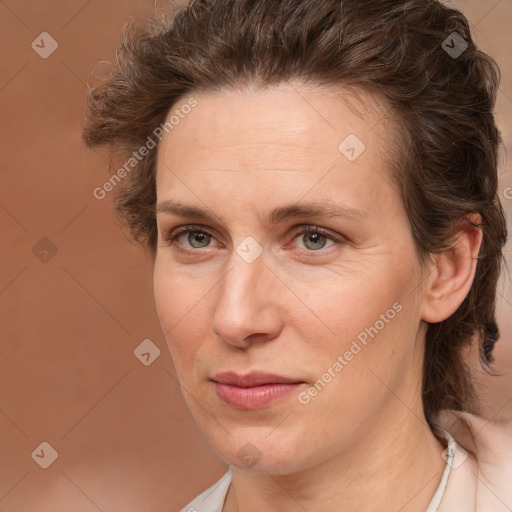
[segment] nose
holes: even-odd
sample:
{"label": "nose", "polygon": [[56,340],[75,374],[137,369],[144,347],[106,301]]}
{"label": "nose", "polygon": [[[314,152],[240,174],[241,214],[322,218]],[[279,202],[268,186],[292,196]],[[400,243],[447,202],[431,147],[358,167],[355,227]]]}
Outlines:
{"label": "nose", "polygon": [[263,253],[253,263],[247,263],[237,253],[233,252],[228,273],[219,285],[216,306],[214,311],[212,328],[215,335],[226,343],[236,347],[245,349],[257,342],[269,341],[276,338],[282,330],[283,322],[280,307],[280,282],[271,269],[267,267]]}

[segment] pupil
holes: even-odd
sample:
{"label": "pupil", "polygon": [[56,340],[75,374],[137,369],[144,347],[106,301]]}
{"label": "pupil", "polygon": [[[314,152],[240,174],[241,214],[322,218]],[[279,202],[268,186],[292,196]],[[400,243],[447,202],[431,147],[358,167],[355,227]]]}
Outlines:
{"label": "pupil", "polygon": [[[205,238],[209,235],[207,235],[204,233],[200,233],[196,232],[195,235],[193,232],[192,235],[193,242],[198,243],[198,245],[201,245],[201,242],[204,242]],[[193,243],[192,245],[194,245]]]}
{"label": "pupil", "polygon": [[314,245],[319,243],[319,238],[323,237],[323,235],[316,233],[312,234],[310,234],[308,238],[309,238],[309,241]]}

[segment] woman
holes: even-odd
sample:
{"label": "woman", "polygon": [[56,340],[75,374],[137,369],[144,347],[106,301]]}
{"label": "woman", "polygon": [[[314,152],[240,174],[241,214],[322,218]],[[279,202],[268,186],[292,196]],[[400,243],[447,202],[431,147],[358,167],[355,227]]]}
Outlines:
{"label": "woman", "polygon": [[510,511],[512,500],[506,481],[511,475],[510,457],[502,456],[510,441],[510,427],[483,421],[478,415],[478,398],[462,353],[476,339],[484,366],[491,369],[493,346],[498,337],[495,321],[496,286],[507,230],[497,194],[497,151],[501,140],[492,114],[500,72],[493,60],[475,47],[464,15],[435,1],[397,0],[359,2],[347,0],[215,0],[189,2],[167,27],[154,22],[145,29],[126,31],[113,74],[89,93],[84,139],[89,146],[107,143],[127,157],[120,171],[115,211],[154,258],[154,286],[157,311],[189,409],[216,453],[230,466],[226,476],[182,509],[189,512],[370,510],[433,511]]}

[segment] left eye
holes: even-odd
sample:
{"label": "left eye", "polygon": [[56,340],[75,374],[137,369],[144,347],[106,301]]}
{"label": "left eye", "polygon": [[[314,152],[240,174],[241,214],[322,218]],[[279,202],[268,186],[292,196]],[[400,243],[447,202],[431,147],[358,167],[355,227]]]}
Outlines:
{"label": "left eye", "polygon": [[308,227],[297,233],[295,233],[294,239],[302,235],[301,239],[307,249],[315,251],[322,249],[326,247],[326,242],[330,240],[335,243],[337,242],[329,235],[324,233],[316,228]]}

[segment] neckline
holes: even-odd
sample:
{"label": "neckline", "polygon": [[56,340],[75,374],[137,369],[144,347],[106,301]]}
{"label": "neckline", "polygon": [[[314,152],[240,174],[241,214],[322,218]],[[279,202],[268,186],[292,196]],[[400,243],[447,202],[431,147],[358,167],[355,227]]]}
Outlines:
{"label": "neckline", "polygon": [[438,512],[438,510],[446,490],[448,479],[450,475],[457,444],[455,440],[448,431],[439,426],[435,425],[435,428],[441,431],[447,442],[447,446],[443,453],[443,457],[446,462],[445,468],[439,484],[425,512]]}
{"label": "neckline", "polygon": [[[443,453],[443,458],[446,462],[446,464],[439,484],[429,504],[425,510],[425,512],[438,512],[439,507],[445,493],[452,466],[457,444],[455,440],[448,431],[437,425],[434,427],[439,430],[447,442],[447,446]],[[224,494],[219,512],[222,512],[226,501],[228,492],[232,482],[232,467],[230,464],[228,470],[218,483],[222,482],[225,485],[222,485]]]}

